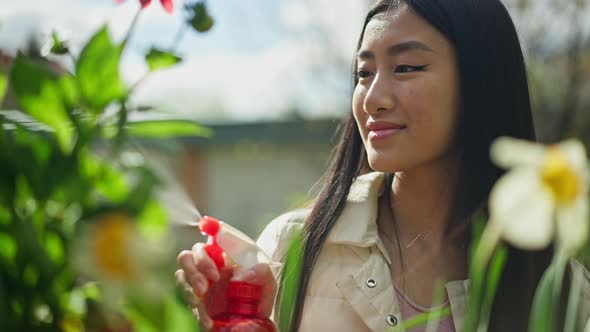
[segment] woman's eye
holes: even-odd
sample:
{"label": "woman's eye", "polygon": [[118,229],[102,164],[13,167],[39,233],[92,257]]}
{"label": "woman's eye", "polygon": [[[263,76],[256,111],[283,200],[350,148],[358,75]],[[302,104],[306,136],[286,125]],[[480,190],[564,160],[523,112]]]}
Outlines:
{"label": "woman's eye", "polygon": [[418,66],[406,65],[400,65],[395,68],[395,72],[398,73],[407,73],[424,70],[427,66],[427,65]]}
{"label": "woman's eye", "polygon": [[372,73],[370,71],[364,70],[358,70],[356,74],[358,78],[365,78],[369,77]]}

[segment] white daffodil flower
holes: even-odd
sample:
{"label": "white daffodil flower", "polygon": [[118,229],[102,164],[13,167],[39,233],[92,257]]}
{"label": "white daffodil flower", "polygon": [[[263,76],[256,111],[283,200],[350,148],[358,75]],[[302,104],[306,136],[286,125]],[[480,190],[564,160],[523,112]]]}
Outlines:
{"label": "white daffodil flower", "polygon": [[584,146],[579,141],[569,140],[559,144],[548,146],[517,139],[502,137],[494,142],[491,149],[491,158],[499,166],[509,171],[497,181],[490,195],[490,223],[498,229],[500,237],[515,247],[527,250],[543,249],[555,239],[557,250],[571,257],[584,245],[588,235],[590,202],[588,193],[589,183],[589,166]]}

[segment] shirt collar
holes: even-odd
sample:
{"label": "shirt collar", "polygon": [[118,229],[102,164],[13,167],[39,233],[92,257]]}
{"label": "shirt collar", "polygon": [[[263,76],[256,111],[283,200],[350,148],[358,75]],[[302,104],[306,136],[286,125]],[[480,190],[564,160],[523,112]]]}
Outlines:
{"label": "shirt collar", "polygon": [[362,246],[369,246],[378,242],[377,212],[378,212],[378,199],[385,190],[385,174],[380,172],[372,172],[357,177],[352,184],[347,198],[346,205],[343,210],[332,231],[328,237],[326,242],[333,243],[343,243]]}

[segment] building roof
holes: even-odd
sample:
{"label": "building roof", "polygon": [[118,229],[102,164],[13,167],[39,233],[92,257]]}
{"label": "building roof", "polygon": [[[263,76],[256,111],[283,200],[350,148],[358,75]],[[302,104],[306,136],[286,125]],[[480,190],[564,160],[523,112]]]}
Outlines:
{"label": "building roof", "polygon": [[198,146],[204,146],[224,144],[232,144],[240,142],[283,144],[332,144],[335,140],[335,133],[342,119],[327,119],[305,120],[298,119],[296,120],[290,120],[267,122],[236,123],[205,125],[213,131],[213,136],[209,138],[195,137],[190,137],[180,138],[181,142],[187,145]]}

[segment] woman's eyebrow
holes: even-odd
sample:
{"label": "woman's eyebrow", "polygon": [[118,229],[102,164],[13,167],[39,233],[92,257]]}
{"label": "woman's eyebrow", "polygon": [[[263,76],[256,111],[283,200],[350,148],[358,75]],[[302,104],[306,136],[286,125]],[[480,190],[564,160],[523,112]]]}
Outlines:
{"label": "woman's eyebrow", "polygon": [[[418,50],[430,52],[434,52],[432,49],[423,43],[418,41],[412,40],[413,41],[408,41],[396,44],[388,48],[387,53],[389,56],[393,56],[398,55],[405,52],[414,50]],[[362,60],[366,60],[373,59],[374,55],[371,51],[367,50],[360,50],[358,54],[358,59]]]}

